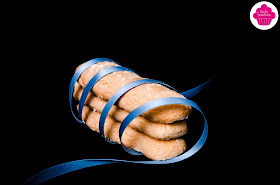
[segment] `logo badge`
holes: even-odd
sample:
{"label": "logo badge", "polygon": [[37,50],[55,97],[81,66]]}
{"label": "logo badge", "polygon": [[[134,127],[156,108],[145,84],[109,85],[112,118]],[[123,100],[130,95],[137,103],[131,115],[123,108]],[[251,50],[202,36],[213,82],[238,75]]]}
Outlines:
{"label": "logo badge", "polygon": [[266,1],[262,1],[260,2],[255,4],[252,8],[250,12],[250,19],[253,25],[257,28],[261,30],[267,30],[271,28],[277,23],[279,14],[278,13],[277,8],[271,3]]}

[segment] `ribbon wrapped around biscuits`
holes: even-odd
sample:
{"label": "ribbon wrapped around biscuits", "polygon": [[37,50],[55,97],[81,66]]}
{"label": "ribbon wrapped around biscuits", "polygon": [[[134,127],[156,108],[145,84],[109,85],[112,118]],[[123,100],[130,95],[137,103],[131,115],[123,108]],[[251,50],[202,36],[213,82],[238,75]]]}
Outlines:
{"label": "ribbon wrapped around biscuits", "polygon": [[[125,151],[133,155],[143,155],[152,160],[142,161],[132,161],[113,159],[86,159],[68,162],[51,167],[35,175],[23,184],[39,184],[54,177],[77,170],[89,167],[106,164],[126,162],[132,163],[151,164],[166,164],[178,162],[188,158],[198,152],[205,142],[208,134],[208,125],[205,117],[201,109],[196,103],[189,99],[199,93],[209,85],[210,80],[192,89],[179,93],[174,88],[163,82],[151,79],[143,78],[130,69],[121,66],[116,62],[107,58],[96,58],[78,66],[74,75],[71,80],[69,88],[69,96],[70,108],[73,116],[76,120],[90,129],[98,132],[109,142],[113,144],[121,144]],[[190,114],[193,108],[199,111],[204,119],[204,127],[201,135],[199,139],[190,149],[186,151],[186,143],[182,137],[188,130],[186,119]],[[72,103],[73,98],[79,101],[77,106],[78,116],[74,114]]]}
{"label": "ribbon wrapped around biscuits", "polygon": [[[191,106],[174,104],[158,107],[144,113],[133,120],[123,134],[122,142],[126,147],[142,153],[147,157],[153,160],[164,160],[175,157],[184,152],[186,148],[186,144],[184,140],[179,137],[185,134],[187,130],[187,125],[184,119],[191,113]],[[136,108],[146,103],[156,99],[168,97],[176,97],[185,98],[184,96],[169,88],[157,83],[147,82],[132,88],[122,95],[108,113],[104,126],[104,134],[107,139],[114,142],[120,143],[118,135],[120,124],[128,114]],[[110,73],[104,76],[95,83],[87,97],[85,103],[87,107],[82,109],[83,119],[88,127],[93,130],[100,132],[99,127],[99,118],[103,109],[111,97],[119,90],[130,83],[145,79],[134,73],[125,69],[123,70]],[[103,69],[115,67],[120,65],[110,61],[104,61],[92,65],[83,72],[76,83],[73,94],[76,99],[80,100],[84,89],[92,78]]]}

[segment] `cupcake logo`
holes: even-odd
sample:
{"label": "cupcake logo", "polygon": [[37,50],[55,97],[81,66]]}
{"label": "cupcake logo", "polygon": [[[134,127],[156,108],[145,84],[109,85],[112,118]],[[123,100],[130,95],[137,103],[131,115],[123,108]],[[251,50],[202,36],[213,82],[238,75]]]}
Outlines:
{"label": "cupcake logo", "polygon": [[276,23],[278,19],[278,12],[275,6],[271,3],[264,1],[263,1],[254,5],[250,13],[250,18],[253,25],[259,29],[264,30],[266,30],[272,28]]}
{"label": "cupcake logo", "polygon": [[256,12],[256,13],[253,14],[253,16],[256,20],[257,19],[259,25],[270,25],[271,21],[271,20],[275,18],[275,14],[276,13],[272,12],[271,8],[267,7],[267,5],[265,4],[263,4],[260,9],[259,7]]}

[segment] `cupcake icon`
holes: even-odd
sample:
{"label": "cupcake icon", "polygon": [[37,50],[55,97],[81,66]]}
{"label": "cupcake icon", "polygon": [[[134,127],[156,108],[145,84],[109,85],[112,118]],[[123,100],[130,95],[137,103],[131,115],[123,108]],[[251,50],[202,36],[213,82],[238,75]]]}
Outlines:
{"label": "cupcake icon", "polygon": [[271,21],[271,20],[275,18],[275,13],[271,11],[273,10],[266,5],[267,4],[262,4],[260,8],[259,7],[253,15],[254,18],[257,19],[259,25],[270,25]]}

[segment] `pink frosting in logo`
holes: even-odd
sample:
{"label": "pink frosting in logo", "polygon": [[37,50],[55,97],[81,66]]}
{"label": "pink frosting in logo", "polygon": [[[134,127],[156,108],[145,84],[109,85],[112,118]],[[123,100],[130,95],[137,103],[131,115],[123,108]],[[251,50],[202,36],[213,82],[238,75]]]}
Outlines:
{"label": "pink frosting in logo", "polygon": [[268,25],[272,22],[270,21],[275,18],[275,14],[276,13],[272,12],[271,8],[267,7],[266,3],[265,5],[264,3],[261,7],[256,10],[256,13],[253,14],[253,16],[256,20],[257,19],[259,25]]}

